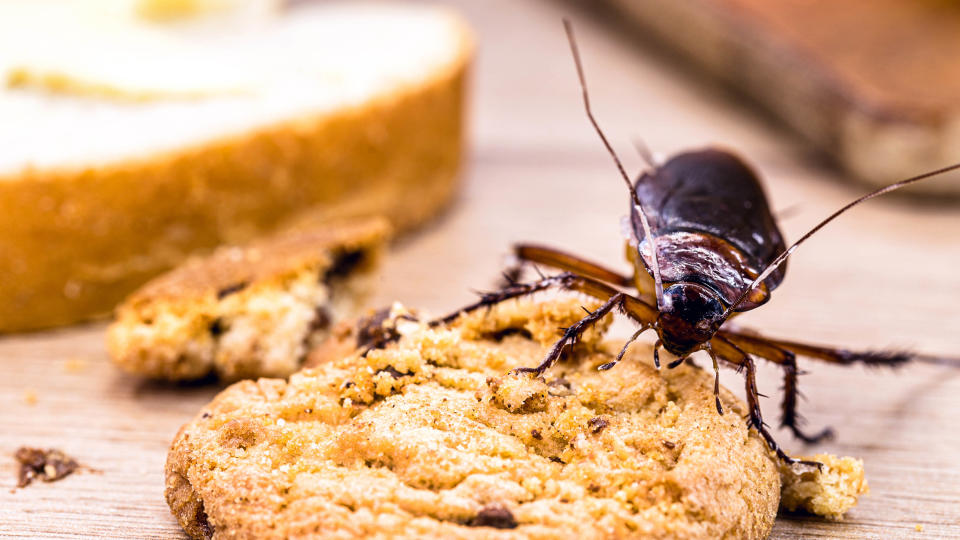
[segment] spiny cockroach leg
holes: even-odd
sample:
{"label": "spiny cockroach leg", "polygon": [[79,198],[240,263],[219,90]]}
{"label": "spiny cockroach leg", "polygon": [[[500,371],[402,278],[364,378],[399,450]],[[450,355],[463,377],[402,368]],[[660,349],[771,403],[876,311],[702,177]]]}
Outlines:
{"label": "spiny cockroach leg", "polygon": [[554,287],[564,287],[579,278],[571,273],[563,273],[558,275],[546,278],[529,283],[521,283],[508,286],[496,291],[481,293],[481,299],[446,316],[429,322],[430,327],[450,323],[462,315],[486,307],[490,307],[507,300],[533,294]]}
{"label": "spiny cockroach leg", "polygon": [[662,346],[662,341],[658,338],[653,347],[653,356],[654,364],[657,369],[660,369],[661,366],[659,356],[659,351]]}
{"label": "spiny cockroach leg", "polygon": [[777,347],[791,352],[796,355],[814,358],[822,361],[844,365],[857,364],[862,364],[870,366],[878,366],[895,367],[906,363],[915,358],[915,354],[905,351],[853,351],[845,349],[813,345],[774,339],[756,338],[766,341]]}
{"label": "spiny cockroach leg", "polygon": [[833,437],[833,431],[829,427],[814,435],[809,435],[800,428],[802,419],[797,410],[799,398],[798,383],[799,372],[795,353],[779,345],[776,341],[770,340],[758,335],[729,332],[722,332],[722,336],[746,351],[780,365],[784,372],[784,394],[782,406],[781,426],[790,429],[794,436],[808,443],[815,443]]}
{"label": "spiny cockroach leg", "polygon": [[640,299],[623,293],[608,284],[569,272],[565,272],[557,275],[543,278],[533,282],[513,285],[500,290],[481,294],[480,300],[446,316],[429,322],[430,327],[452,322],[462,314],[468,313],[484,307],[489,307],[510,299],[522,297],[553,288],[577,292],[605,301],[618,294],[622,294],[620,311],[642,325],[651,325],[656,319],[658,313],[656,309]]}
{"label": "spiny cockroach leg", "polygon": [[809,444],[813,444],[834,437],[834,432],[829,426],[814,435],[808,435],[798,426],[803,420],[797,411],[797,406],[799,394],[797,382],[798,372],[795,355],[787,351],[790,361],[783,365],[784,373],[784,396],[782,406],[781,426],[789,428],[795,437]]}
{"label": "spiny cockroach leg", "polygon": [[513,373],[529,373],[539,376],[553,365],[560,357],[564,349],[569,345],[573,345],[582,335],[588,329],[622,303],[624,293],[616,293],[597,309],[566,329],[563,335],[550,349],[541,364],[533,368],[525,367],[514,368]]}
{"label": "spiny cockroach leg", "polygon": [[766,442],[769,448],[784,462],[791,465],[807,465],[822,468],[823,464],[815,461],[801,460],[791,457],[783,451],[770,432],[762,417],[762,413],[759,403],[759,395],[756,382],[756,366],[751,356],[737,345],[721,336],[716,336],[712,341],[712,346],[717,348],[718,357],[728,363],[742,367],[745,383],[745,390],[748,407],[748,425],[757,431]]}
{"label": "spiny cockroach leg", "polygon": [[[581,337],[584,332],[595,324],[601,319],[615,309],[627,316],[643,327],[649,327],[654,324],[657,311],[651,306],[639,299],[622,292],[615,292],[598,308],[576,323],[565,329],[563,336],[551,347],[542,363],[534,368],[516,368],[513,373],[532,373],[538,376],[555,363],[568,345],[572,345]],[[579,282],[569,288],[598,297],[599,287],[610,288],[605,284],[578,276]]]}

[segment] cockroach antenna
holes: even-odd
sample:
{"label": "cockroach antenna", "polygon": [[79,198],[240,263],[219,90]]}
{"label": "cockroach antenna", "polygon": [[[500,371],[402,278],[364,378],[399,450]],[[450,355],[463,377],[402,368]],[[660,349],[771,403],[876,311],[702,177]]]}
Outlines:
{"label": "cockroach antenna", "polygon": [[871,199],[896,190],[919,181],[952,171],[960,169],[960,162],[949,166],[922,174],[885,186],[867,194],[845,205],[812,228],[769,264],[725,311],[721,319],[721,323],[729,318],[737,307],[744,301],[751,291],[764,281],[768,277],[794,253],[799,246],[829,223],[852,208]]}
{"label": "cockroach antenna", "polygon": [[641,202],[632,183],[629,178],[617,154],[600,127],[592,113],[586,82],[572,24],[568,19],[564,18],[563,23],[569,42],[582,92],[582,96],[587,117],[611,156],[621,176],[629,189],[634,206],[640,217],[645,236],[650,246],[652,267],[654,276],[656,300],[658,308],[663,308],[663,287],[658,258],[656,242]]}

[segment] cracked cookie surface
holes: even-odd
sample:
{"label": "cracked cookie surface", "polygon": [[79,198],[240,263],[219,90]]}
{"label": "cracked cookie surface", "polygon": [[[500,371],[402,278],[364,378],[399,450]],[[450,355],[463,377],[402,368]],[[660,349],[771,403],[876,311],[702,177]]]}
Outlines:
{"label": "cracked cookie surface", "polygon": [[355,352],[357,336],[370,334],[365,325],[339,325],[330,343],[314,352],[308,368],[285,380],[242,381],[226,389],[175,437],[166,467],[166,497],[174,514],[190,536],[222,538],[309,537],[336,538],[765,538],[772,526],[779,499],[780,484],[776,466],[760,439],[745,427],[742,404],[728,392],[722,394],[728,413],[720,417],[714,407],[712,376],[689,364],[658,373],[650,364],[650,348],[638,343],[614,370],[599,373],[595,368],[615,355],[620,344],[602,342],[608,318],[541,379],[507,374],[512,367],[537,364],[562,328],[582,317],[581,300],[563,298],[549,301],[507,303],[438,328],[398,318],[401,308],[376,324],[393,324],[398,339],[363,356]]}

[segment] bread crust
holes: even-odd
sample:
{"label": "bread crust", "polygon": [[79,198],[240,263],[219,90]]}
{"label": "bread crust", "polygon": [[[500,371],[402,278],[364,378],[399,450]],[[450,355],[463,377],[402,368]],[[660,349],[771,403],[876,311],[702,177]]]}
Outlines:
{"label": "bread crust", "polygon": [[379,215],[387,217],[398,232],[410,230],[438,213],[452,197],[461,160],[464,127],[463,102],[472,45],[467,28],[451,15],[462,30],[455,60],[419,84],[407,86],[354,107],[283,121],[173,152],[84,168],[26,169],[13,176],[0,176],[0,293],[0,332],[20,331],[66,324],[107,314],[117,302],[148,279],[199,253],[221,244],[241,244],[275,230],[294,215],[319,214],[324,218]]}

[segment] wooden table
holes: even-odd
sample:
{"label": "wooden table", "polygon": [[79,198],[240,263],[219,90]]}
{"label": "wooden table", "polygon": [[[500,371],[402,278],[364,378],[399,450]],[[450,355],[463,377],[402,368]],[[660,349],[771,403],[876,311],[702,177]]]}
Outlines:
{"label": "wooden table", "polygon": [[[389,257],[377,301],[383,303],[396,299],[426,309],[443,312],[470,299],[469,289],[489,286],[511,241],[534,240],[566,248],[625,269],[619,220],[627,210],[626,191],[584,116],[559,17],[566,11],[575,17],[597,114],[632,171],[641,165],[629,142],[638,136],[662,154],[715,143],[736,149],[762,171],[775,209],[792,209],[782,224],[788,237],[794,239],[819,218],[864,191],[811,160],[788,135],[662,55],[643,48],[604,21],[562,3],[499,0],[473,3],[462,0],[459,6],[475,26],[481,45],[475,73],[471,133],[472,155],[464,171],[465,186],[456,205],[432,226],[400,242]],[[119,374],[106,360],[101,323],[42,333],[4,337],[0,346],[0,535],[165,538],[182,536],[163,499],[163,465],[168,445],[177,429],[220,389],[215,386],[173,387]],[[928,353],[960,356],[960,209],[952,203],[891,196],[854,211],[801,249],[791,263],[789,276],[770,304],[741,320],[770,334],[855,347],[911,347]],[[809,362],[800,386],[809,399],[802,406],[811,426],[834,425],[840,437],[815,448],[804,448],[782,432],[778,437],[797,452],[827,451],[864,458],[872,492],[839,524],[810,518],[780,517],[772,538],[960,538],[960,370],[918,365],[895,371],[838,368]],[[91,468],[54,484],[40,484],[14,491],[15,466],[11,454],[20,445],[60,447]],[[779,377],[774,369],[764,367],[760,384],[768,417],[776,417]],[[737,390],[742,386],[735,373],[724,373],[725,384]]]}

